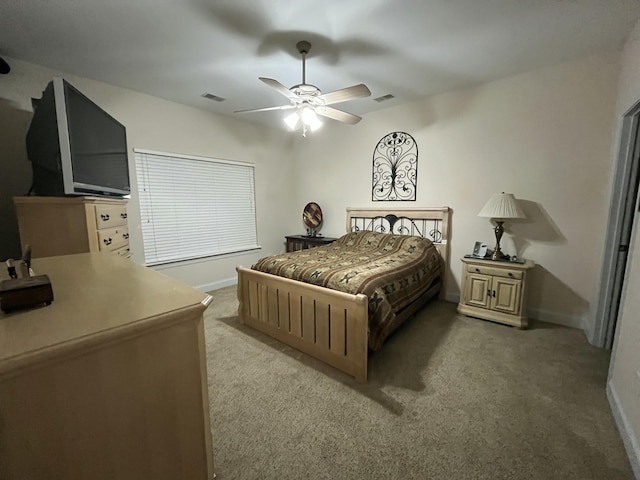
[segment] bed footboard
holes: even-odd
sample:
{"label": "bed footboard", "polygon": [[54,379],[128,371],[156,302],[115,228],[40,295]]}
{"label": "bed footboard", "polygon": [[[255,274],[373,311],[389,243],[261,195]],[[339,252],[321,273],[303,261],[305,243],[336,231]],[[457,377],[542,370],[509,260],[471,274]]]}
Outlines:
{"label": "bed footboard", "polygon": [[367,382],[368,331],[367,297],[362,294],[353,295],[287,279],[242,267],[237,267],[238,279],[238,295],[239,305],[238,312],[241,322],[338,369],[353,376],[358,382]]}

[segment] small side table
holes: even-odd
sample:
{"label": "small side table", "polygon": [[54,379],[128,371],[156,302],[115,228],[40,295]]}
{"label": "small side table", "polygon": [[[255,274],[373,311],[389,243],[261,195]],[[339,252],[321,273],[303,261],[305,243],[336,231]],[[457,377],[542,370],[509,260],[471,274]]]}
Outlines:
{"label": "small side table", "polygon": [[534,262],[529,260],[522,263],[503,261],[496,261],[465,257],[461,259],[463,264],[462,287],[460,302],[457,309],[459,313],[470,316],[493,321],[522,328],[526,328],[528,324],[526,313],[526,281],[527,271],[535,266]]}
{"label": "small side table", "polygon": [[285,236],[286,242],[286,251],[289,252],[312,248],[323,245],[329,244],[338,239],[336,238],[320,236],[294,235]]}

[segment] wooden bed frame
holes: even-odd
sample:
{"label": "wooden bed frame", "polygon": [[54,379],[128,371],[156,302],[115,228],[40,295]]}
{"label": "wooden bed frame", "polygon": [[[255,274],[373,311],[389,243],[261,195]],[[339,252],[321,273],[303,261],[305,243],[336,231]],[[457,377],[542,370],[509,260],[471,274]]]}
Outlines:
{"label": "wooden bed frame", "polygon": [[[360,382],[367,382],[368,333],[368,298],[362,294],[354,295],[261,272],[238,266],[238,314],[241,322],[348,374]],[[365,208],[347,208],[347,231],[370,230],[387,233],[423,236],[432,240],[447,265],[449,258],[449,227],[451,210],[447,207],[432,208],[385,209]],[[441,281],[419,299],[397,315],[405,319],[412,315],[439,291],[445,292]]]}

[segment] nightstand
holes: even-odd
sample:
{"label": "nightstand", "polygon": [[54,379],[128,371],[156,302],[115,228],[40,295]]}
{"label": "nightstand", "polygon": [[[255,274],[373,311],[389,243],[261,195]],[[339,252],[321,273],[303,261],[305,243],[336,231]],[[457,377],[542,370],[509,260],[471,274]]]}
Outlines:
{"label": "nightstand", "polygon": [[526,328],[528,324],[526,313],[526,283],[527,271],[535,266],[533,261],[528,260],[523,263],[504,261],[496,261],[465,257],[461,259],[463,264],[461,298],[457,309],[459,313],[470,316],[493,321],[522,328]]}
{"label": "nightstand", "polygon": [[286,242],[286,251],[289,252],[311,248],[332,243],[338,238],[334,238],[321,236],[293,235],[285,236]]}

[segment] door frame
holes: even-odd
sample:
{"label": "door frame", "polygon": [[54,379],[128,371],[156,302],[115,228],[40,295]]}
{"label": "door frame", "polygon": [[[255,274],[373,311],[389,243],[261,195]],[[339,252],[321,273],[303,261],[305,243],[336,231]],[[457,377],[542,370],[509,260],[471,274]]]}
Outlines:
{"label": "door frame", "polygon": [[[622,116],[622,125],[612,188],[600,283],[594,327],[589,336],[589,342],[597,347],[611,349],[619,308],[620,296],[623,286],[625,265],[618,265],[618,250],[622,240],[625,224],[629,229],[633,227],[633,219],[637,206],[637,198],[632,202],[628,202],[627,198],[633,188],[633,178],[640,174],[639,156],[634,154],[636,143],[640,134],[640,99]],[[626,224],[629,220],[631,214],[631,225]]]}

